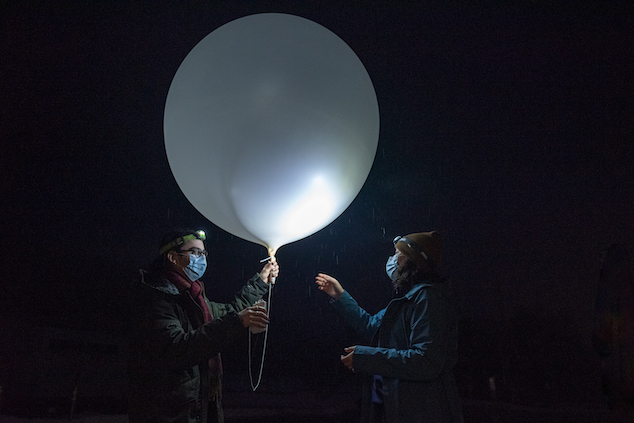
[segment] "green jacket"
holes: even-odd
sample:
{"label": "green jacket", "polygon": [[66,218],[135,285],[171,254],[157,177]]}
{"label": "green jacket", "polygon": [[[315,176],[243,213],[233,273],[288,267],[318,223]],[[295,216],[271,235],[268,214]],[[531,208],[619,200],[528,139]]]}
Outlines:
{"label": "green jacket", "polygon": [[[214,317],[211,322],[203,323],[203,312],[187,291],[180,293],[171,281],[155,274],[141,270],[140,280],[133,287],[128,365],[129,383],[129,423],[195,423],[213,421],[223,422],[222,408],[220,402],[220,375],[210,373],[208,363],[246,331],[237,312],[253,304],[268,291],[268,286],[256,273],[237,294],[231,303],[225,304],[212,302],[205,298]],[[219,394],[212,398],[212,392]]]}

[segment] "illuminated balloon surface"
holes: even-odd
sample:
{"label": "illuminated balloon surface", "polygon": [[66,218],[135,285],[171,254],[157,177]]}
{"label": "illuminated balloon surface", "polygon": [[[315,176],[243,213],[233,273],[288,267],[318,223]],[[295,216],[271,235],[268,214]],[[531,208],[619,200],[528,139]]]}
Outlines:
{"label": "illuminated balloon surface", "polygon": [[294,15],[268,13],[247,16],[225,24],[201,40],[186,57],[178,69],[170,87],[165,105],[164,130],[166,151],[173,174],[183,193],[198,211],[219,227],[237,236],[263,245],[274,250],[285,244],[301,239],[327,226],[350,205],[366,180],[376,153],[379,130],[379,114],[376,96],[370,77],[356,54],[336,35],[317,23]]}

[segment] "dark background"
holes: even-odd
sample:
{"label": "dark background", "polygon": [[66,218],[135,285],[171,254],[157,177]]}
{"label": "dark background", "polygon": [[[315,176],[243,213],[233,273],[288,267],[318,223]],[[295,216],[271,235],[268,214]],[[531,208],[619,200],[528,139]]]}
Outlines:
{"label": "dark background", "polygon": [[[330,308],[326,296],[315,289],[314,276],[319,270],[336,276],[369,312],[379,311],[393,295],[383,268],[394,236],[435,229],[445,236],[445,263],[462,316],[461,355],[456,374],[464,400],[490,399],[489,378],[496,377],[496,397],[514,405],[601,404],[599,361],[590,343],[601,250],[616,242],[631,244],[634,237],[634,146],[634,17],[630,2],[451,2],[385,3],[302,1],[277,2],[235,1],[169,1],[83,2],[1,1],[0,5],[0,138],[1,142],[0,305],[4,393],[19,396],[55,395],[40,386],[47,383],[33,376],[27,387],[15,373],[16,364],[33,372],[51,365],[50,357],[81,351],[74,365],[84,369],[65,372],[66,386],[96,368],[118,373],[126,328],[125,288],[137,270],[154,257],[160,235],[175,225],[207,230],[210,267],[204,279],[211,298],[225,301],[257,270],[265,248],[235,237],[214,226],[188,203],[172,176],[163,146],[162,119],[166,93],[179,64],[198,41],[225,23],[256,12],[294,13],[325,26],[344,40],[362,60],[374,84],[380,109],[381,127],[377,157],[365,185],[350,207],[328,227],[305,239],[283,247],[277,253],[282,272],[274,292],[268,348],[262,390],[306,386],[332,392],[359,382],[338,363],[342,348],[358,341]],[[251,391],[246,376],[247,338],[224,357],[229,392]],[[91,396],[123,396],[122,390],[105,394],[95,381]]]}

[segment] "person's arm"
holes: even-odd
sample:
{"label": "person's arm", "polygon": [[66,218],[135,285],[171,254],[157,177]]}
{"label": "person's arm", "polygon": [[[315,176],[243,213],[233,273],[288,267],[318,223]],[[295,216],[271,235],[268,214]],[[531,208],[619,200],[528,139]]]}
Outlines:
{"label": "person's arm", "polygon": [[373,316],[360,307],[354,298],[345,290],[337,301],[332,302],[332,306],[341,314],[354,331],[362,337],[366,342],[370,342],[374,336],[380,325],[386,309],[380,311]]}
{"label": "person's arm", "polygon": [[145,320],[148,346],[145,350],[166,367],[178,369],[190,367],[215,355],[223,350],[245,332],[241,317],[234,313],[218,318],[206,323],[197,329],[193,330],[183,327],[179,315],[178,307],[173,303],[163,300],[157,300],[148,308]]}
{"label": "person's arm", "polygon": [[238,313],[230,313],[222,317],[214,319],[193,330],[183,326],[179,316],[182,312],[178,306],[168,301],[160,300],[155,302],[148,308],[144,323],[147,329],[142,332],[147,334],[147,353],[154,355],[155,360],[167,368],[181,369],[190,367],[213,356],[224,350],[240,336],[243,335],[246,327],[265,327],[269,322],[264,308],[256,306],[246,308]]}
{"label": "person's arm", "polygon": [[261,271],[257,273],[243,286],[241,290],[236,293],[233,300],[228,303],[220,303],[209,301],[208,302],[214,317],[221,317],[230,313],[237,313],[252,305],[267,293],[272,282],[272,278],[277,277],[280,268],[274,260],[264,265]]}
{"label": "person's arm", "polygon": [[369,342],[372,338],[381,321],[384,311],[379,312],[375,315],[371,315],[361,308],[351,295],[343,289],[342,285],[334,277],[321,273],[316,276],[315,282],[321,290],[330,296],[333,307],[342,314],[344,318],[356,332]]}
{"label": "person's arm", "polygon": [[404,349],[358,346],[354,350],[352,361],[352,366],[357,373],[379,374],[385,377],[413,380],[429,381],[434,379],[443,371],[448,353],[448,339],[452,322],[448,317],[448,311],[442,307],[447,306],[439,297],[429,298],[425,294],[417,300],[409,325],[411,329],[408,342],[408,347]]}

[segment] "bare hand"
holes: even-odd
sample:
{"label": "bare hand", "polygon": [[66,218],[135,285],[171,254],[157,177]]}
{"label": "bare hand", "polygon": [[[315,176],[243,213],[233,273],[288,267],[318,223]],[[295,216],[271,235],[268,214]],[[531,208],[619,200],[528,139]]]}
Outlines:
{"label": "bare hand", "polygon": [[270,261],[266,263],[260,272],[260,276],[262,280],[266,283],[275,283],[275,279],[279,273],[279,266],[276,261],[275,257],[271,257]]}
{"label": "bare hand", "polygon": [[258,305],[255,305],[241,310],[238,314],[241,318],[243,326],[246,327],[253,327],[264,328],[268,325],[269,321],[266,308]]}
{"label": "bare hand", "polygon": [[331,297],[338,300],[341,296],[344,290],[339,282],[334,278],[328,275],[320,273],[316,277],[315,282],[319,287],[319,289],[326,293]]}
{"label": "bare hand", "polygon": [[345,366],[349,369],[354,372],[353,363],[353,356],[356,346],[353,346],[349,347],[343,348],[346,353],[345,355],[340,355],[340,359],[344,366]]}

